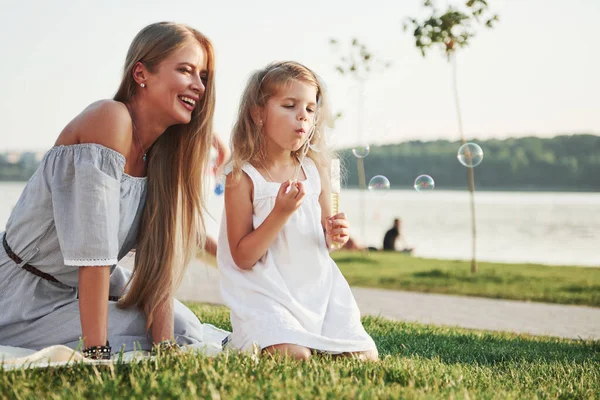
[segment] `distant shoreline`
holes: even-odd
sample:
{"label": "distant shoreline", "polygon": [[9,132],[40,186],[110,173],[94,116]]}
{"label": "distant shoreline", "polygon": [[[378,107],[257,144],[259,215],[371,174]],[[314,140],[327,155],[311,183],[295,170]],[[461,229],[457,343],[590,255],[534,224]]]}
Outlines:
{"label": "distant shoreline", "polygon": [[[525,187],[497,187],[491,188],[487,187],[483,188],[476,188],[476,192],[521,192],[542,193],[546,192],[551,193],[551,192],[572,193],[600,193],[596,190],[592,188],[578,188],[544,187],[535,187],[527,186]],[[435,191],[448,191],[457,192],[468,191],[468,188],[454,187],[436,187]],[[0,184],[10,184],[27,183],[29,180],[4,180],[0,179]],[[394,187],[393,182],[390,190],[398,191],[407,190],[407,191],[414,190],[410,186],[402,187]],[[359,186],[349,186],[342,189],[344,190],[359,190]]]}
{"label": "distant shoreline", "polygon": [[[521,192],[550,193],[554,192],[573,193],[600,193],[592,188],[581,189],[565,188],[558,188],[538,187],[534,188],[530,187],[496,187],[492,188],[476,188],[475,192]],[[457,192],[468,191],[468,188],[452,187],[436,187],[433,191],[448,191]],[[409,191],[414,190],[410,186],[404,187],[393,187],[393,183],[390,190],[401,191]],[[350,186],[348,187],[343,187],[342,190],[360,190],[358,186]]]}

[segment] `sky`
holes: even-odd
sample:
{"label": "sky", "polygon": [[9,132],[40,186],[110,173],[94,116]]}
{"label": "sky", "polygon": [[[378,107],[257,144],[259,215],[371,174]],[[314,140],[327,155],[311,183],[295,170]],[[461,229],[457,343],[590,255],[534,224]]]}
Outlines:
{"label": "sky", "polygon": [[[65,125],[92,102],[113,96],[119,84],[126,52],[135,34],[149,23],[166,20],[187,23],[205,34],[215,43],[217,59],[217,102],[214,124],[216,133],[225,140],[229,138],[242,90],[250,73],[274,60],[295,60],[307,65],[323,78],[329,92],[333,111],[343,113],[329,136],[333,147],[401,142],[411,140],[459,139],[453,95],[450,65],[438,51],[423,58],[414,45],[411,33],[401,30],[406,16],[423,16],[422,0],[306,0],[301,2],[221,0],[217,1],[136,1],[122,0],[82,1],[0,0],[0,55],[0,151],[46,150],[51,147]],[[600,133],[600,54],[596,28],[600,17],[600,0],[489,0],[491,9],[500,15],[500,22],[494,30],[480,30],[469,48],[461,50],[457,57],[458,81],[465,136],[470,140],[525,136],[549,137],[564,133]],[[364,90],[353,80],[336,72],[335,67],[343,51],[354,37],[365,43],[377,58],[392,62],[391,69],[375,73],[366,81]],[[333,53],[329,38],[341,40],[341,52]],[[438,0],[437,4],[442,8],[448,1]]]}

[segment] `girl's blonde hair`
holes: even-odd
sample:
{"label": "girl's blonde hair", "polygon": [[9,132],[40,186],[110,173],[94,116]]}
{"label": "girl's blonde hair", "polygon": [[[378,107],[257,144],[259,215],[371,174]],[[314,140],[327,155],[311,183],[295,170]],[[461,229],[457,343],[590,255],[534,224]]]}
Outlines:
{"label": "girl's blonde hair", "polygon": [[[242,166],[246,163],[260,162],[266,159],[266,138],[262,128],[254,118],[256,110],[264,109],[269,99],[285,88],[293,80],[307,83],[315,86],[317,90],[317,104],[315,132],[310,143],[316,151],[310,147],[306,156],[311,158],[319,168],[327,172],[334,153],[327,147],[326,138],[326,128],[331,127],[332,120],[330,115],[325,87],[321,79],[312,71],[300,63],[289,61],[275,62],[260,70],[255,71],[250,77],[240,103],[237,120],[234,126],[231,140],[232,154],[231,159],[234,179],[239,179]],[[302,147],[294,153],[299,157],[302,151]]]}
{"label": "girl's blonde hair", "polygon": [[195,252],[198,241],[203,246],[205,239],[205,227],[202,212],[205,208],[202,185],[204,172],[207,168],[212,139],[212,123],[215,103],[214,50],[213,45],[207,37],[189,26],[167,22],[159,22],[145,27],[136,35],[128,50],[122,81],[114,99],[127,104],[133,99],[138,88],[132,72],[139,61],[151,72],[155,71],[163,60],[190,41],[196,40],[204,49],[207,59],[207,80],[203,96],[192,112],[191,123],[171,126],[159,137],[148,152],[147,169],[147,189],[146,202],[139,228],[134,271],[128,284],[130,288],[119,301],[119,307],[139,306],[148,315],[146,328],[150,331],[157,307],[172,306],[164,302],[172,299],[173,290],[180,284],[184,270]]}

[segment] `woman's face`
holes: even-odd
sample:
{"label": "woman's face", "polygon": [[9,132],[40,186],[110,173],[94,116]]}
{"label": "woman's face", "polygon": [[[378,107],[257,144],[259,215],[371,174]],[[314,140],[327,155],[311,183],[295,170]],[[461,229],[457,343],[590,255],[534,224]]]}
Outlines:
{"label": "woman's face", "polygon": [[144,96],[150,103],[157,116],[162,118],[167,126],[178,124],[186,124],[190,122],[192,113],[195,107],[199,106],[200,100],[204,94],[208,75],[207,66],[207,57],[204,49],[195,39],[191,39],[161,62],[153,72],[148,74],[145,82],[146,87],[140,90],[145,91]]}

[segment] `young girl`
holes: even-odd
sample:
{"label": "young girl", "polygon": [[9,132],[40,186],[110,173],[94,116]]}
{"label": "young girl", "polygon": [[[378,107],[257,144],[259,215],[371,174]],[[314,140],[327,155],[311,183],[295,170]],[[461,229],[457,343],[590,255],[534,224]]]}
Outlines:
{"label": "young girl", "polygon": [[[282,62],[270,65],[252,75],[243,96],[232,138],[233,153],[225,188],[225,211],[222,221],[217,250],[223,300],[230,307],[233,332],[224,342],[225,346],[250,351],[255,343],[266,353],[286,353],[298,359],[308,359],[313,350],[333,354],[352,353],[375,361],[378,356],[376,346],[361,324],[359,310],[347,283],[329,254],[328,248],[335,243],[342,245],[348,240],[348,223],[344,214],[330,215],[329,167],[330,157],[325,148],[323,130],[328,119],[323,85],[312,71],[296,62]],[[302,158],[303,150],[308,150],[307,156]]]}

